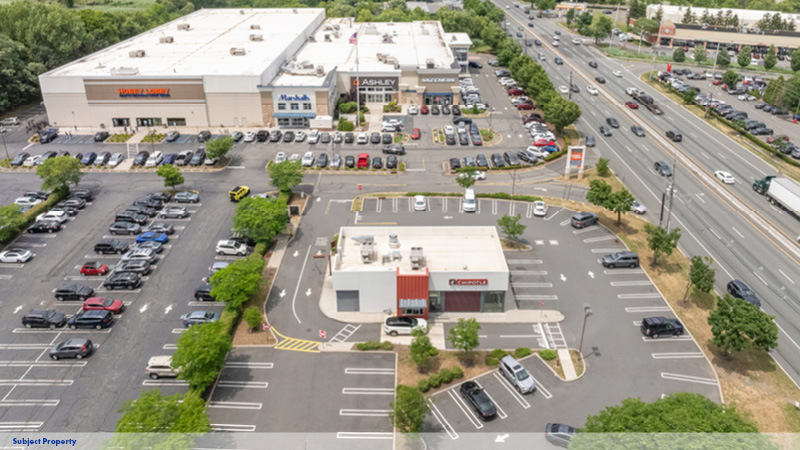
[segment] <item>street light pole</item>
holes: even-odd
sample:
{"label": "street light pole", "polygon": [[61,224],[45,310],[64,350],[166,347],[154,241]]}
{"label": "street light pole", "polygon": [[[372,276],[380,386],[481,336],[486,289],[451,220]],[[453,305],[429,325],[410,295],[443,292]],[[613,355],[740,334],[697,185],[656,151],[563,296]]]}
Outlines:
{"label": "street light pole", "polygon": [[584,304],[584,318],[581,336],[579,348],[579,353],[582,357],[582,346],[584,339],[586,323],[589,316],[593,314],[592,309],[591,311],[590,305],[586,304]]}
{"label": "street light pole", "polygon": [[5,130],[4,129],[1,133],[0,131],[0,138],[2,138],[3,144],[4,149],[7,156],[7,159],[11,159],[10,158],[6,144],[4,137]]}

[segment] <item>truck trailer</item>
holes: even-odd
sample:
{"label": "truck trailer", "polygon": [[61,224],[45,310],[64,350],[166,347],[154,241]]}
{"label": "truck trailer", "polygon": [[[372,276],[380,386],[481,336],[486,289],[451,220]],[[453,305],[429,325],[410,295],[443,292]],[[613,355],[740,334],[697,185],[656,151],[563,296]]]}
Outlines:
{"label": "truck trailer", "polygon": [[765,195],[772,204],[783,208],[800,217],[800,185],[795,181],[784,177],[768,176],[762,179],[756,180],[753,184],[753,189],[760,194]]}

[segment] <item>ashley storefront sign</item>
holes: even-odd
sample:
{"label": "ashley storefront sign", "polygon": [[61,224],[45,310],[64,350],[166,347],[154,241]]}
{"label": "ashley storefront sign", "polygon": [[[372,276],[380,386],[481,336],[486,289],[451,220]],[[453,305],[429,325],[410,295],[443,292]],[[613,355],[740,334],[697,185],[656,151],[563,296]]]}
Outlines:
{"label": "ashley storefront sign", "polygon": [[488,286],[488,279],[449,279],[449,286]]}
{"label": "ashley storefront sign", "polygon": [[280,101],[310,101],[310,97],[306,94],[300,95],[291,95],[281,94],[279,98]]}
{"label": "ashley storefront sign", "polygon": [[170,97],[170,88],[119,88],[118,93],[120,97]]}
{"label": "ashley storefront sign", "polygon": [[358,86],[359,84],[363,87],[380,87],[397,88],[398,77],[362,77],[358,78],[354,77],[351,77],[351,82],[352,86]]}
{"label": "ashley storefront sign", "polygon": [[422,78],[421,81],[423,83],[455,83],[456,79],[454,78]]}

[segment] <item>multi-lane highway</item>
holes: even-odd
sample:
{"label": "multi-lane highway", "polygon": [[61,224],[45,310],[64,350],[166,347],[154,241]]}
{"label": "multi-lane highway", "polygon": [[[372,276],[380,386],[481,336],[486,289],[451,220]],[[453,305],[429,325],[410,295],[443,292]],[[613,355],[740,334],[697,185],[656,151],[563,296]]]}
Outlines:
{"label": "multi-lane highway", "polygon": [[[637,198],[649,208],[650,219],[657,223],[662,196],[671,181],[657,174],[653,168],[655,161],[664,161],[673,166],[676,195],[673,203],[670,227],[680,227],[683,233],[679,248],[688,256],[707,255],[714,258],[717,271],[716,291],[723,294],[730,279],[741,279],[751,286],[762,300],[762,309],[774,316],[780,329],[779,346],[773,353],[775,359],[797,383],[800,379],[800,314],[800,249],[796,241],[800,224],[795,216],[772,207],[765,198],[751,190],[752,180],[776,174],[775,169],[725,135],[659,93],[628,70],[625,62],[607,58],[593,46],[571,44],[572,36],[552,20],[535,19],[533,28],[529,28],[527,16],[509,0],[494,0],[501,8],[511,5],[506,18],[515,34],[520,26],[525,37],[542,40],[544,46],[527,48],[535,60],[538,52],[546,53],[546,61],[541,61],[555,86],[569,85],[570,74],[582,91],[571,96],[582,108],[583,115],[576,125],[582,135],[594,135],[597,140],[596,155],[611,159],[611,166]],[[635,87],[653,96],[665,114],[657,117],[645,109],[631,110],[625,107],[627,87]],[[621,126],[609,137],[603,137],[598,129],[609,117],[617,118]],[[725,170],[736,177],[735,185],[723,185],[713,176],[714,170]],[[666,130],[677,129],[683,133],[683,142],[673,143],[665,138]],[[647,137],[636,137],[630,129],[633,124],[644,127]],[[556,29],[562,32],[561,44],[556,48],[552,44]],[[597,86],[600,95],[593,96],[585,92],[588,85]],[[556,65],[554,59],[558,55],[564,60],[564,65]],[[596,76],[605,77],[606,84],[596,83]],[[598,63],[596,70],[588,65],[591,60]],[[622,71],[622,77],[614,76],[613,71]]]}

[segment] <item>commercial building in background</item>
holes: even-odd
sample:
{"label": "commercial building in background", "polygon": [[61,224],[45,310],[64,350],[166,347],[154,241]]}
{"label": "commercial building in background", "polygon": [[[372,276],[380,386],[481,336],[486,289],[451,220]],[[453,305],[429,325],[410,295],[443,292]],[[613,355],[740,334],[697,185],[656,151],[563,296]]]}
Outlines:
{"label": "commercial building in background", "polygon": [[[325,9],[282,9],[203,9],[40,75],[41,88],[50,123],[55,126],[75,126],[114,130],[147,127],[189,126],[198,128],[289,127],[331,127],[333,112],[339,97],[354,98],[359,79],[363,103],[456,104],[459,100],[458,74],[467,72],[467,52],[472,43],[465,33],[445,33],[438,21],[404,23],[357,23],[352,19],[325,19]],[[359,56],[356,64],[356,39]]]}
{"label": "commercial building in background", "polygon": [[[738,22],[738,29],[748,29],[754,27],[757,22],[763,19],[766,14],[773,15],[778,12],[784,21],[796,21],[796,25],[800,25],[800,14],[761,10],[722,8],[707,8],[692,6],[691,10],[694,16],[700,21],[700,17],[707,11],[710,16],[716,17],[721,13],[723,17],[736,17]],[[688,6],[682,6],[662,4],[649,4],[646,9],[646,17],[652,19],[657,13],[660,8],[662,11],[662,21],[670,21],[674,23],[682,23],[683,19],[686,14]]]}
{"label": "commercial building in background", "polygon": [[341,227],[332,269],[332,282],[338,311],[383,312],[399,315],[428,318],[430,313],[445,312],[501,312],[514,307],[514,300],[509,287],[509,271],[495,226],[466,226],[462,227]]}

